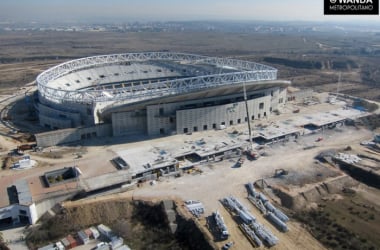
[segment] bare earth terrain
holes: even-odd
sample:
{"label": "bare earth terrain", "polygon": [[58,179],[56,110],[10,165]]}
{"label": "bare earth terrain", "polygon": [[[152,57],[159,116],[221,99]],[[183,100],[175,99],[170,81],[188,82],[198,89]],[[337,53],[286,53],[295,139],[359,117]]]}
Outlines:
{"label": "bare earth terrain", "polygon": [[343,93],[352,94],[374,100],[380,100],[379,86],[380,74],[377,66],[379,62],[378,54],[380,50],[376,45],[380,43],[380,37],[364,33],[353,33],[345,35],[324,33],[308,35],[298,34],[261,34],[209,32],[130,32],[126,33],[108,32],[50,32],[5,32],[0,35],[0,43],[2,47],[0,54],[0,87],[4,93],[9,93],[28,82],[33,81],[39,72],[59,63],[70,59],[101,54],[122,53],[138,51],[171,51],[240,58],[272,65],[279,69],[279,78],[292,80],[295,86],[311,87],[316,90],[325,91],[337,91],[338,73],[342,74],[340,90]]}
{"label": "bare earth terrain", "polygon": [[[329,180],[328,173],[337,169],[329,170],[330,166],[321,166],[315,163],[314,157],[321,151],[333,148],[339,148],[343,145],[356,145],[358,141],[371,139],[372,133],[364,128],[345,127],[342,131],[325,131],[324,140],[318,143],[316,148],[303,150],[304,146],[314,142],[320,135],[312,135],[303,137],[296,142],[289,142],[285,144],[275,144],[267,149],[268,156],[252,162],[246,161],[242,168],[233,168],[234,160],[200,166],[203,172],[199,174],[186,174],[180,178],[161,179],[156,185],[152,186],[147,183],[135,190],[117,195],[113,199],[130,197],[134,200],[149,200],[158,201],[164,199],[201,200],[206,207],[206,216],[217,209],[222,213],[231,232],[231,239],[236,242],[236,249],[250,249],[251,245],[228,213],[218,200],[228,195],[233,195],[239,198],[263,224],[270,228],[280,240],[280,244],[273,249],[302,249],[312,246],[316,249],[324,249],[324,247],[313,238],[303,225],[293,219],[289,224],[290,231],[286,233],[281,233],[265,220],[246,198],[247,194],[244,184],[248,182],[271,177],[277,168],[283,168],[289,171],[289,174],[306,173],[304,177],[310,179],[299,187],[291,187],[292,193],[297,193],[297,189],[302,190],[309,181],[318,181],[317,175],[324,171],[327,175],[321,179]],[[198,133],[191,135],[178,135],[167,138],[160,138],[152,140],[123,144],[77,148],[76,151],[83,152],[83,157],[76,160],[69,149],[50,148],[54,151],[57,150],[62,153],[67,152],[65,157],[57,159],[42,157],[32,152],[32,156],[40,162],[46,162],[41,167],[17,173],[17,175],[31,176],[31,174],[37,176],[46,171],[69,165],[75,161],[83,172],[83,179],[112,171],[116,171],[109,161],[119,150],[138,147],[161,145],[165,142],[178,143],[183,143],[188,140],[196,140],[221,135],[236,129],[246,130],[244,125],[233,127],[228,131],[216,131],[205,133]],[[81,206],[92,200],[77,201],[72,204]],[[2,178],[6,178],[7,174],[15,174],[10,170],[2,171]],[[310,109],[302,109],[306,113],[310,112],[317,107],[311,105]],[[199,223],[207,229],[205,220],[201,219]],[[284,114],[277,119],[284,119],[291,114]],[[292,211],[286,209],[287,213],[292,215]],[[97,198],[98,201],[103,200],[102,196]],[[112,200],[112,196],[103,198]],[[97,214],[91,214],[90,217],[97,216]],[[220,247],[224,242],[217,243]],[[324,110],[330,107],[325,105]]]}
{"label": "bare earth terrain", "polygon": [[[8,123],[0,123],[0,153],[3,161],[10,150],[25,142],[28,134],[11,132],[15,129],[31,132],[40,131],[24,99],[25,93],[32,93],[35,89],[34,80],[38,73],[63,61],[86,56],[137,51],[158,51],[165,50],[231,57],[260,62],[279,68],[279,78],[292,80],[294,86],[309,87],[317,91],[339,92],[380,101],[380,76],[378,68],[380,61],[372,44],[379,44],[380,36],[367,37],[363,34],[355,34],[353,39],[342,35],[322,34],[318,36],[223,33],[217,32],[184,32],[176,33],[156,32],[126,33],[102,32],[10,32],[0,34],[1,49],[0,54],[0,106],[2,118],[7,117]],[[154,186],[144,182],[139,188],[123,193],[85,199],[65,204],[79,213],[74,215],[84,219],[83,225],[98,223],[100,211],[105,211],[109,223],[116,221],[120,211],[127,204],[118,204],[108,207],[100,205],[94,211],[88,207],[110,200],[140,200],[159,201],[163,199],[172,199],[178,202],[189,199],[202,201],[206,209],[205,217],[217,210],[221,212],[231,234],[230,240],[235,242],[233,249],[253,249],[252,245],[242,233],[236,222],[218,200],[232,194],[245,204],[255,216],[279,238],[279,244],[271,249],[377,249],[380,245],[380,201],[379,190],[363,184],[352,187],[352,193],[322,194],[315,200],[310,200],[305,208],[285,207],[277,196],[269,194],[275,204],[291,217],[289,224],[289,232],[281,233],[261,215],[257,209],[246,199],[247,193],[244,184],[262,179],[271,181],[296,196],[321,183],[328,183],[339,177],[351,178],[337,166],[319,162],[315,157],[321,152],[327,150],[342,150],[349,145],[353,153],[370,154],[379,160],[379,153],[369,152],[358,143],[365,140],[371,140],[377,131],[368,130],[366,126],[349,126],[323,132],[323,141],[316,142],[321,134],[309,135],[284,144],[279,143],[266,148],[266,155],[255,162],[246,160],[241,168],[234,168],[235,160],[226,160],[222,162],[198,166],[203,173],[184,174],[181,178],[161,178]],[[86,145],[48,148],[41,152],[29,152],[38,163],[37,167],[28,170],[16,171],[7,169],[0,171],[0,181],[3,186],[11,185],[14,180],[22,178],[32,181],[39,178],[44,172],[78,164],[83,173],[82,179],[119,171],[109,162],[120,151],[139,147],[143,148],[171,143],[180,145],[189,140],[195,141],[204,138],[226,136],[234,130],[245,132],[246,125],[239,125],[224,131],[201,132],[190,135],[179,135],[136,142],[133,138],[105,138],[94,140]],[[333,104],[323,104],[301,108],[301,115],[336,108]],[[292,117],[293,107],[289,106],[283,114],[272,117],[271,121],[261,120],[261,124]],[[175,242],[173,236],[168,236],[163,228],[158,228],[156,232],[169,240],[156,249],[164,249]],[[204,217],[196,219],[208,239],[214,239]],[[279,168],[287,169],[289,179],[273,180],[274,171]],[[146,245],[138,245],[138,241],[144,242],[144,237],[135,241],[131,239],[133,249],[145,249]],[[144,224],[136,221],[135,227],[137,236]],[[367,160],[366,164],[375,168],[379,163]],[[68,227],[61,233],[68,233],[77,228]],[[131,219],[133,212],[129,210],[124,219]],[[215,243],[219,249],[226,241]],[[154,231],[146,231],[146,235],[154,235]],[[34,193],[41,192],[36,184]],[[310,144],[316,146],[305,151]],[[341,72],[341,84],[337,84]],[[132,226],[128,223],[119,227]],[[3,199],[6,193],[0,193]],[[369,47],[374,50],[363,50]],[[149,240],[146,244],[154,244]]]}

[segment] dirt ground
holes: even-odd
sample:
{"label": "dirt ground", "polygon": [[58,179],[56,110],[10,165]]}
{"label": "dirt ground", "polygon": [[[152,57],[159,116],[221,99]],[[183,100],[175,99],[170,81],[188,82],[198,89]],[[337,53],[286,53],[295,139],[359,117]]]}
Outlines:
{"label": "dirt ground", "polygon": [[366,197],[366,195],[372,196],[380,194],[378,190],[371,190],[367,187],[360,186],[358,189],[354,189],[356,193],[343,194],[333,199],[326,199],[318,203],[318,209],[300,212],[296,214],[297,218],[307,224],[309,229],[315,237],[325,245],[334,249],[378,249],[380,244],[379,239],[379,225],[380,213],[379,206],[375,204],[380,200],[376,197],[374,202]]}
{"label": "dirt ground", "polygon": [[[80,230],[86,229],[90,226],[95,226],[102,224],[109,226],[114,232],[123,237],[128,246],[134,249],[165,249],[170,246],[174,249],[180,249],[179,245],[176,241],[175,237],[170,232],[165,222],[164,215],[159,203],[153,203],[145,204],[142,202],[133,201],[129,198],[125,198],[119,199],[99,199],[86,204],[80,202],[64,204],[63,209],[56,209],[56,216],[52,218],[41,221],[40,224],[33,228],[27,229],[27,239],[28,245],[33,247],[43,245],[50,241],[55,241],[60,239],[69,233],[74,235]],[[85,249],[91,249],[88,245]]]}
{"label": "dirt ground", "polygon": [[[7,60],[0,64],[0,91],[4,98],[22,96],[26,90],[22,89],[26,83],[35,88],[33,82],[37,74],[50,67],[70,59],[98,54],[121,53],[136,51],[150,51],[167,50],[222,56],[228,56],[265,63],[279,68],[279,78],[292,80],[294,86],[310,87],[318,91],[337,91],[380,101],[380,89],[378,85],[379,76],[368,71],[376,72],[379,62],[377,58],[358,54],[354,47],[347,55],[333,55],[317,44],[329,44],[339,49],[343,49],[348,45],[339,37],[308,37],[306,44],[301,36],[244,35],[213,33],[154,34],[148,33],[124,34],[110,33],[100,38],[98,34],[72,33],[37,33],[29,34],[17,33],[0,36],[2,47],[0,57]],[[98,200],[129,197],[136,199],[158,200],[167,198],[200,200],[205,206],[207,216],[217,209],[222,213],[231,234],[230,240],[235,242],[234,249],[249,249],[253,248],[230,215],[218,201],[228,195],[235,195],[250,209],[252,213],[280,239],[279,244],[271,249],[326,249],[317,239],[315,227],[311,229],[292,218],[289,224],[290,231],[282,234],[262,217],[246,198],[245,183],[272,176],[276,168],[283,168],[289,171],[293,176],[297,175],[303,184],[322,180],[328,177],[331,171],[316,163],[314,158],[320,151],[350,145],[356,145],[363,140],[370,140],[374,132],[361,128],[346,127],[343,131],[332,131],[323,135],[324,139],[317,147],[306,151],[301,148],[313,142],[319,135],[302,138],[296,143],[278,144],[268,149],[269,155],[253,162],[246,161],[242,168],[232,168],[234,162],[228,161],[201,167],[203,174],[187,175],[177,179],[162,179],[153,186],[146,184],[139,188],[116,196],[104,197],[97,197]],[[158,144],[170,141],[196,140],[214,134],[226,132],[213,132],[197,133],[190,136],[182,135],[143,142],[125,143],[125,138],[101,140],[88,147],[52,147],[43,153],[31,153],[32,157],[40,163],[37,168],[20,172],[5,170],[0,172],[2,184],[10,183],[17,178],[36,177],[47,171],[77,164],[83,171],[83,179],[106,173],[117,171],[109,162],[118,150],[144,145]],[[360,224],[363,232],[371,220],[370,213],[359,206],[353,215],[360,217],[353,223],[348,220],[342,221],[342,216],[336,216],[335,220],[354,232],[354,226]],[[0,140],[1,154],[6,155],[8,151],[20,144],[10,132],[13,128],[0,123]],[[326,202],[324,209],[331,214],[344,213],[347,218],[352,214],[345,207],[355,205],[348,199],[336,206],[330,201]],[[359,203],[371,200],[378,207],[380,203],[379,195],[362,187],[356,191],[361,196]],[[305,114],[331,108],[326,104],[300,109]],[[298,66],[312,61],[318,61],[324,66],[320,69],[306,69]],[[291,60],[286,62],[267,63],[268,57]],[[8,109],[11,99],[0,103],[0,109]],[[378,227],[373,227],[372,239],[378,238]],[[208,231],[205,219],[200,219],[200,224]],[[342,68],[332,66],[342,61],[346,62]],[[19,126],[28,129],[29,121],[25,121]],[[366,43],[366,37],[357,37],[361,43]],[[81,151],[82,158],[76,158],[75,151]],[[341,85],[337,85],[339,72],[342,76]],[[292,192],[297,193],[302,188],[293,187]],[[347,60],[355,61],[357,65],[353,67]],[[215,243],[220,247],[227,241]],[[376,222],[380,216],[375,213],[374,218]],[[321,180],[315,176],[324,173]],[[89,200],[82,200],[79,204],[85,204]],[[288,114],[294,108],[289,107]],[[355,231],[358,236],[362,232]],[[15,112],[21,112],[25,107]],[[272,117],[274,121],[280,118]],[[358,216],[368,214],[368,217]],[[263,119],[262,124],[268,123]],[[55,153],[61,157],[54,157]]]}
{"label": "dirt ground", "polygon": [[[243,235],[219,202],[218,200],[228,195],[233,195],[237,197],[246,204],[249,204],[245,197],[246,197],[245,183],[273,175],[274,169],[281,167],[293,171],[304,171],[313,166],[314,160],[314,156],[321,150],[339,145],[347,145],[372,136],[369,131],[361,130],[357,131],[348,128],[346,132],[336,134],[325,140],[321,146],[317,148],[305,151],[294,151],[290,145],[277,146],[274,155],[268,157],[264,157],[254,162],[246,162],[242,168],[232,168],[233,163],[226,161],[219,164],[213,164],[213,168],[205,167],[201,168],[204,172],[199,175],[186,175],[178,179],[163,180],[154,186],[147,185],[141,188],[132,191],[134,197],[145,197],[178,196],[184,200],[191,199],[200,200],[206,206],[206,214],[210,214],[217,209],[223,213],[228,225],[234,233],[231,239],[243,247],[237,249],[249,249],[252,247],[248,241]],[[269,227],[280,239],[278,249],[303,249],[307,246],[314,246],[318,249],[324,249],[298,222],[290,221],[290,231],[286,233],[281,233],[260,216],[253,206],[249,205],[253,213],[255,213],[261,222]]]}
{"label": "dirt ground", "polygon": [[126,33],[106,32],[101,34],[92,32],[12,32],[0,34],[0,43],[2,47],[0,54],[0,75],[4,76],[0,80],[0,92],[10,94],[28,82],[33,81],[40,72],[69,59],[102,54],[122,53],[140,51],[173,51],[238,58],[255,61],[271,65],[279,69],[279,78],[293,81],[294,86],[305,87],[310,87],[318,91],[337,91],[338,74],[342,75],[339,92],[380,101],[379,82],[380,75],[378,71],[379,58],[363,51],[367,48],[374,49],[373,44],[379,44],[379,38],[365,33],[351,34],[352,39],[333,34],[320,34],[316,36],[305,34],[259,34],[208,32],[188,32],[130,32]]}
{"label": "dirt ground", "polygon": [[[311,135],[300,138],[297,142],[291,141],[285,144],[279,143],[268,147],[268,156],[262,157],[256,161],[246,161],[241,168],[233,168],[235,161],[225,161],[209,165],[199,166],[202,170],[203,174],[186,174],[180,178],[163,178],[152,186],[146,183],[140,188],[119,195],[116,197],[130,197],[137,199],[160,200],[166,198],[171,198],[183,200],[199,200],[205,205],[207,216],[217,209],[222,213],[230,230],[232,235],[230,239],[236,243],[236,249],[252,249],[251,245],[233,220],[218,200],[228,195],[234,195],[250,208],[251,212],[280,239],[279,244],[272,249],[304,249],[313,246],[316,250],[325,248],[312,236],[304,226],[293,219],[289,222],[290,231],[286,233],[281,233],[265,220],[248,201],[244,184],[272,176],[276,168],[282,168],[294,173],[299,172],[310,173],[311,176],[315,176],[323,166],[316,167],[315,157],[320,151],[350,145],[357,145],[359,141],[370,140],[373,136],[373,132],[364,128],[346,127],[338,130],[324,131],[324,140],[318,143],[317,147],[304,151],[304,146],[315,142],[319,134]],[[145,141],[126,143],[119,138],[107,139],[104,145],[73,148],[52,147],[46,150],[64,153],[66,149],[66,156],[61,158],[54,158],[44,157],[37,153],[31,155],[38,161],[46,163],[38,168],[15,173],[14,171],[7,170],[0,172],[4,181],[8,176],[13,176],[10,180],[24,176],[37,176],[46,171],[70,165],[77,164],[82,170],[84,178],[90,177],[109,172],[117,171],[109,161],[115,156],[117,151],[147,145],[158,145],[169,142],[183,142],[187,140],[196,140],[230,132],[236,129],[245,129],[245,125],[239,125],[224,131],[201,132],[190,135],[179,135]],[[311,106],[307,108],[302,108],[301,114],[311,113],[318,109],[323,110],[330,110],[332,105],[322,104],[318,106]],[[273,120],[286,118],[291,115],[291,107],[287,113],[273,117]],[[71,153],[74,151],[83,151],[83,157],[78,159]],[[270,121],[263,120],[259,122],[264,124]],[[225,242],[218,242],[221,247]],[[97,197],[102,200],[108,197]],[[208,230],[205,223],[200,222]],[[325,178],[329,177],[327,170]],[[80,202],[86,203],[87,199]],[[297,188],[292,191],[297,192]]]}

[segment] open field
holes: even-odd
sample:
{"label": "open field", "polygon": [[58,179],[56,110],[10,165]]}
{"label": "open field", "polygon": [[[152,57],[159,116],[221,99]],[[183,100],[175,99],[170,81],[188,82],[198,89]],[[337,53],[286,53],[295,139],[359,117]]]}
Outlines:
{"label": "open field", "polygon": [[[380,216],[379,207],[371,201],[365,198],[360,194],[345,194],[340,196],[335,200],[325,200],[318,204],[318,209],[314,210],[301,212],[295,215],[298,219],[307,224],[309,229],[316,238],[324,244],[334,249],[377,249],[380,244],[379,239],[379,223]],[[371,189],[371,193],[378,194],[378,190]],[[368,188],[362,189],[361,191],[368,192]]]}
{"label": "open field", "polygon": [[126,33],[108,32],[5,32],[0,35],[0,42],[2,46],[0,53],[0,88],[3,93],[8,93],[35,79],[38,73],[54,65],[70,59],[94,55],[143,51],[171,51],[230,57],[255,61],[271,65],[278,68],[280,78],[292,80],[294,85],[309,87],[319,91],[337,91],[338,72],[342,73],[340,92],[376,100],[380,100],[379,85],[380,73],[378,69],[380,48],[372,45],[380,43],[380,36],[368,36],[364,33],[352,34],[348,35],[323,33],[319,35],[287,34],[258,34],[187,31],[189,32],[130,32]]}

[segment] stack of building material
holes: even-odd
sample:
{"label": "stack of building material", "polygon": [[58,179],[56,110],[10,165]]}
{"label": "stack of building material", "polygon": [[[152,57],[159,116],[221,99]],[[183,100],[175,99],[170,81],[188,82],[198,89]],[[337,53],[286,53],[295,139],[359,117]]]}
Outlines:
{"label": "stack of building material", "polygon": [[205,209],[203,205],[200,201],[188,200],[189,201],[185,201],[185,206],[194,216],[198,217],[202,214],[204,213]]}

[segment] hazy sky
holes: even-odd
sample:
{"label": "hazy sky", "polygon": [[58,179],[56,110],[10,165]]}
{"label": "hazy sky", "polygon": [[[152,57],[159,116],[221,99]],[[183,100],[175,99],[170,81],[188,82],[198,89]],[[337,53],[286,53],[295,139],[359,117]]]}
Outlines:
{"label": "hazy sky", "polygon": [[16,20],[55,21],[93,21],[98,20],[99,22],[112,20],[139,21],[196,20],[270,20],[277,21],[281,20],[336,21],[359,20],[363,21],[367,20],[379,22],[380,16],[335,16],[331,17],[323,15],[323,0],[0,0],[0,19]]}

